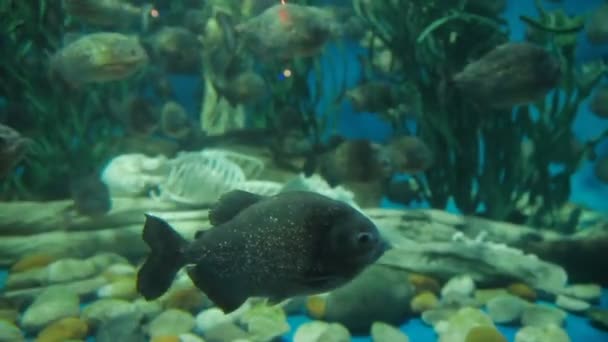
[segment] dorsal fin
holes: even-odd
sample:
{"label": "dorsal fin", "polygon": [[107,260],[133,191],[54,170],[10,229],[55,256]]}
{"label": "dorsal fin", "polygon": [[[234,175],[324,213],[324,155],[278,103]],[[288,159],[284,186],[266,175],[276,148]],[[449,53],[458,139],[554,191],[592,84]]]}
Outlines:
{"label": "dorsal fin", "polygon": [[265,198],[264,196],[259,195],[242,190],[233,190],[221,196],[217,202],[209,211],[208,217],[211,225],[216,226],[224,223],[232,219],[240,212],[255,203]]}

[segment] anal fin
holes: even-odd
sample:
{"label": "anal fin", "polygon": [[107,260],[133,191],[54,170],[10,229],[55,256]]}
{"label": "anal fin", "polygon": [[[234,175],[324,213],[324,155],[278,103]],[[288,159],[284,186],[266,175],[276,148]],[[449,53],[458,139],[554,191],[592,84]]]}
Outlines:
{"label": "anal fin", "polygon": [[211,274],[206,274],[203,271],[203,266],[199,264],[200,265],[187,266],[187,272],[196,287],[203,291],[214,304],[227,314],[237,309],[245,303],[248,298],[248,296],[236,279],[218,279],[218,277]]}

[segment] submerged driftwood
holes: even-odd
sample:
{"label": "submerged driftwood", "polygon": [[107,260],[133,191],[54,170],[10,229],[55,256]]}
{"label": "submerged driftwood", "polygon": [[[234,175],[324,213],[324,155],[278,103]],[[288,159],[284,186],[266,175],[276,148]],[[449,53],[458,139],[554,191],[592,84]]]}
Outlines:
{"label": "submerged driftwood", "polygon": [[[589,274],[596,274],[601,277],[606,264],[594,254],[605,251],[606,242],[588,250],[576,248],[592,241],[608,241],[608,232],[600,229],[591,234],[587,232],[567,237],[554,232],[472,217],[459,216],[442,211],[425,209],[407,210],[379,209],[365,209],[366,214],[377,224],[383,234],[394,245],[394,250],[387,254],[380,262],[414,271],[433,274],[439,278],[445,279],[458,273],[469,273],[478,281],[488,283],[505,280],[520,280],[542,289],[550,291],[565,284],[566,277],[562,267],[544,261],[562,260],[565,248],[557,249],[562,254],[556,255],[553,246],[565,244],[571,248],[570,253],[596,259],[595,263],[588,264]],[[147,248],[140,237],[145,213],[152,213],[165,219],[187,238],[191,239],[197,230],[209,228],[206,208],[184,208],[150,199],[113,199],[113,210],[104,217],[95,219],[79,216],[70,211],[70,201],[35,203],[5,203],[0,208],[0,265],[7,267],[26,255],[45,254],[60,257],[86,258],[101,252],[114,252],[133,259],[143,258]],[[540,259],[521,253],[506,245],[537,254]]]}

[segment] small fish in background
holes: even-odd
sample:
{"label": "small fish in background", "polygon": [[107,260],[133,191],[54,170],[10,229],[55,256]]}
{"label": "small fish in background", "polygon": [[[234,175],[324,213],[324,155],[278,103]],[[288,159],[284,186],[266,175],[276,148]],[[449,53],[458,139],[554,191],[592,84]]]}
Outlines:
{"label": "small fish in background", "polygon": [[147,214],[143,232],[143,239],[150,247],[150,252],[137,277],[137,290],[148,300],[156,299],[167,291],[179,269],[186,266],[188,274],[196,286],[201,290],[221,309],[226,313],[236,310],[250,297],[266,297],[272,302],[278,302],[291,297],[326,292],[341,286],[348,282],[369,265],[376,261],[389,248],[374,224],[364,215],[344,202],[334,200],[313,192],[289,191],[266,197],[239,190],[224,194],[208,214],[213,228],[197,233],[193,242],[188,244],[168,223],[157,217]]}
{"label": "small fish in background", "polygon": [[190,31],[196,35],[204,35],[206,30],[208,18],[207,17],[206,11],[192,8],[185,11],[183,21],[183,26]]}
{"label": "small fish in background", "polygon": [[165,74],[155,76],[152,81],[153,87],[155,94],[163,100],[167,100],[171,99],[175,97],[175,91],[172,84],[170,80]]}
{"label": "small fish in background", "polygon": [[19,132],[12,128],[3,124],[0,124],[0,178],[3,178],[9,175],[17,164],[21,161],[26,153],[31,142],[31,140],[22,136]]}
{"label": "small fish in background", "polygon": [[133,5],[127,1],[119,0],[63,0],[64,9],[67,14],[84,23],[107,29],[127,29],[135,27],[139,30],[145,31],[150,27],[150,22],[159,15],[151,5],[146,5],[139,7]]}
{"label": "small fish in background", "polygon": [[124,125],[128,133],[146,136],[155,132],[159,126],[160,115],[158,109],[153,106],[148,100],[140,96],[132,95],[126,98],[121,102],[110,100],[109,104],[111,114]]}
{"label": "small fish in background", "polygon": [[160,29],[150,36],[144,39],[146,45],[150,47],[151,54],[156,63],[162,67],[165,71],[172,73],[199,73],[201,68],[202,45],[198,37],[189,30],[183,27],[165,26]]}
{"label": "small fish in background", "polygon": [[111,32],[98,32],[82,36],[70,35],[75,39],[56,52],[50,59],[50,70],[52,75],[56,74],[71,85],[75,87],[89,83],[105,82],[126,79],[142,69],[148,62],[148,57],[137,37]]}
{"label": "small fish in background", "polygon": [[112,204],[109,190],[107,186],[100,180],[99,176],[95,174],[82,177],[71,182],[70,187],[70,191],[74,204],[75,210],[81,215],[93,217],[99,217],[104,215],[110,211]]}
{"label": "small fish in background", "polygon": [[542,47],[531,43],[511,42],[499,46],[487,53],[478,60],[471,63],[453,77],[452,84],[465,96],[475,102],[495,108],[507,108],[517,105],[528,104],[541,99],[552,89],[558,85],[561,76],[560,61]]}
{"label": "small fish in background", "polygon": [[359,112],[382,112],[391,108],[395,107],[400,104],[398,93],[389,83],[377,81],[369,81],[371,82],[366,82],[352,89],[346,91],[345,97],[350,100],[355,110]]}
{"label": "small fish in background", "polygon": [[599,5],[599,7],[591,13],[589,17],[585,26],[585,31],[588,41],[595,45],[600,45],[608,43],[608,4],[604,3],[604,4]]}
{"label": "small fish in background", "polygon": [[333,149],[317,157],[313,157],[305,167],[305,174],[310,175],[316,170],[326,180],[329,185],[333,187],[345,182],[369,182],[388,178],[392,173],[391,161],[388,159],[383,147],[368,140],[364,139],[342,141]]}
{"label": "small fish in background", "polygon": [[217,90],[219,95],[225,98],[231,105],[240,104],[250,104],[260,100],[267,92],[267,86],[265,80],[258,73],[251,71],[245,71],[230,78],[225,78],[221,76],[217,77],[214,82],[214,86]]}
{"label": "small fish in background", "polygon": [[415,136],[404,136],[393,139],[387,146],[387,153],[389,154],[391,162],[395,172],[406,173],[412,174],[424,171],[431,167],[434,159],[432,151],[424,141]]}
{"label": "small fish in background", "polygon": [[386,183],[386,187],[384,191],[385,195],[390,201],[401,204],[407,205],[414,201],[421,201],[423,198],[422,192],[418,184],[414,180],[413,178],[403,180],[399,180],[393,179]]}
{"label": "small fish in background", "polygon": [[608,85],[600,85],[595,91],[595,93],[592,98],[590,104],[590,110],[597,116],[601,118],[608,118]]}
{"label": "small fish in background", "polygon": [[321,8],[292,4],[276,4],[265,10],[260,14],[245,21],[235,27],[237,38],[241,40],[245,46],[262,58],[284,60],[299,57],[306,57],[313,56],[320,52],[327,42],[340,31],[338,22],[332,12]]}
{"label": "small fish in background", "polygon": [[161,110],[160,128],[164,135],[177,139],[181,139],[190,135],[192,128],[191,122],[185,109],[180,104],[173,101],[169,101],[164,104]]}

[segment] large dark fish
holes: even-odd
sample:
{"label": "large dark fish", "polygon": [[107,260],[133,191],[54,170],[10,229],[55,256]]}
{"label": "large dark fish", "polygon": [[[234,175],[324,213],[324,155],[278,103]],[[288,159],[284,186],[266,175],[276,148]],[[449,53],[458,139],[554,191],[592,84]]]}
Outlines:
{"label": "large dark fish", "polygon": [[194,284],[206,294],[224,313],[234,311],[250,297],[266,297],[274,303],[295,296],[326,292],[347,283],[367,266],[377,260],[387,248],[386,242],[381,238],[375,225],[366,217],[349,205],[312,192],[290,191],[267,198],[244,191],[236,190],[224,195],[209,213],[209,219],[214,228],[197,234],[194,242],[188,243],[164,221],[151,215],[147,215],[142,237],[152,250],[138,274],[137,289],[148,301],[157,298],[167,291],[179,269],[186,265],[188,273]]}

